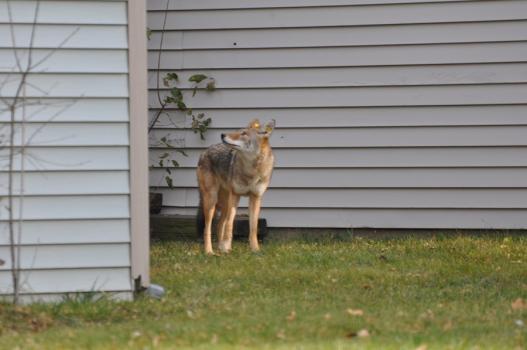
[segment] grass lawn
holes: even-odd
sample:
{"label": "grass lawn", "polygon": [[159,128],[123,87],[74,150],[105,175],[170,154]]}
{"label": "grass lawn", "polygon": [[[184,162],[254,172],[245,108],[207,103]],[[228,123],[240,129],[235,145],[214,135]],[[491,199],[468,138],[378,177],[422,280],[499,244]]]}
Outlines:
{"label": "grass lawn", "polygon": [[162,301],[140,296],[135,302],[114,302],[103,299],[95,302],[79,298],[55,305],[36,305],[20,308],[0,303],[0,348],[20,348],[72,349],[77,348],[104,349],[240,348],[247,349],[378,349],[473,349],[477,348],[520,349],[527,348],[527,237],[497,235],[493,236],[453,236],[418,238],[373,239],[356,237],[343,240],[304,241],[265,243],[261,255],[251,254],[245,244],[235,244],[233,254],[219,257],[204,257],[199,243],[157,243],[152,246],[152,280],[168,289]]}

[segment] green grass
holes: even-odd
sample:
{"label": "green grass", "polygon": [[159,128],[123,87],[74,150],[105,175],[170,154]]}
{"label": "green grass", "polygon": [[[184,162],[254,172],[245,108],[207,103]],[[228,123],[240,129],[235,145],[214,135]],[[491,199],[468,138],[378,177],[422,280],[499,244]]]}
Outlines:
{"label": "green grass", "polygon": [[[427,349],[520,348],[527,347],[527,309],[510,305],[518,298],[527,299],[527,237],[498,235],[384,239],[352,238],[346,240],[302,241],[263,244],[262,254],[251,254],[245,244],[235,244],[233,253],[227,256],[209,257],[201,254],[201,245],[196,243],[159,243],[152,246],[152,280],[168,289],[162,301],[140,296],[135,302],[114,302],[104,299],[95,302],[87,298],[72,299],[60,304],[16,307],[0,303],[0,348],[39,349],[59,349],[82,348],[99,349],[208,348],[309,349],[415,349],[426,344]],[[369,330],[369,337],[354,336],[361,329]],[[362,310],[364,315],[350,315],[347,309]]]}

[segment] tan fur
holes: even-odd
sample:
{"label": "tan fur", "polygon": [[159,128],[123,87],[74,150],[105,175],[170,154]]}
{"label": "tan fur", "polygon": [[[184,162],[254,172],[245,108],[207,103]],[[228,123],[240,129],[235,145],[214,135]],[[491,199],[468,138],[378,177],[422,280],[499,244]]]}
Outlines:
{"label": "tan fur", "polygon": [[232,249],[232,234],[233,224],[240,196],[249,196],[249,212],[250,228],[249,241],[252,251],[258,251],[257,228],[262,196],[266,190],[270,181],[274,163],[274,158],[269,142],[269,138],[274,128],[274,122],[267,124],[263,131],[258,120],[254,120],[245,128],[232,133],[222,135],[223,143],[211,146],[201,155],[198,165],[197,174],[201,198],[201,204],[204,216],[204,249],[207,254],[214,254],[211,239],[212,222],[216,209],[221,212],[217,227],[218,245],[219,251],[228,252]]}

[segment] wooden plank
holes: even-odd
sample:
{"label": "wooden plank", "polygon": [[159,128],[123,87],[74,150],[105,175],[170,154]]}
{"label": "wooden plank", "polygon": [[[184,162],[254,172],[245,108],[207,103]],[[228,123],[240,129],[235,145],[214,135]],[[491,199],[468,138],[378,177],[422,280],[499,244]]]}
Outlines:
{"label": "wooden plank", "polygon": [[[124,49],[128,48],[126,30],[126,26],[104,25],[36,25],[32,48],[85,48],[106,49],[110,48],[117,49]],[[29,48],[31,39],[33,24],[16,24],[12,26],[8,24],[0,24],[0,47],[5,48],[10,48],[14,46],[20,48]],[[13,44],[10,31],[14,29],[15,45]]]}
{"label": "wooden plank", "polygon": [[[526,19],[527,3],[520,1],[499,0],[501,1],[486,1],[431,3],[399,4],[388,6],[382,5],[338,7],[251,9],[235,9],[227,11],[172,11],[168,13],[166,29],[176,30],[201,29],[252,28],[280,28],[336,26],[373,25],[420,23],[434,23],[459,22],[509,20]],[[164,12],[149,12],[147,21],[153,30],[162,28]]]}
{"label": "wooden plank", "polygon": [[[70,269],[21,271],[20,280],[25,282],[21,287],[22,294],[45,293],[87,292],[106,291],[131,291],[132,288],[129,268],[101,268],[97,269]],[[3,270],[0,274],[0,294],[7,294],[12,292],[11,279],[11,273]]]}
{"label": "wooden plank", "polygon": [[[26,172],[35,171],[55,171],[60,170],[64,171],[85,170],[128,170],[129,165],[128,158],[128,147],[122,146],[118,147],[29,147],[25,149],[26,155],[24,158],[24,169]],[[5,171],[8,166],[7,149],[0,150],[0,170]],[[21,171],[21,155],[17,152],[14,159],[14,171]]]}
{"label": "wooden plank", "polygon": [[[306,227],[331,228],[371,228],[432,229],[523,229],[527,228],[527,211],[523,209],[509,209],[505,210],[493,209],[367,209],[339,209],[281,208],[277,209],[269,208],[264,208],[261,213],[261,218],[266,218],[269,227],[295,227],[302,228]],[[173,214],[196,215],[196,208],[165,208],[164,213]],[[350,234],[354,233],[351,229]]]}
{"label": "wooden plank", "polygon": [[[284,88],[270,89],[229,89],[217,90],[212,93],[198,94],[192,99],[192,107],[197,108],[277,108],[336,107],[394,106],[482,105],[497,104],[527,104],[526,84],[483,84],[479,85],[432,86],[374,87],[331,88],[303,88],[288,89]],[[158,108],[160,106],[155,92],[149,92],[149,104]],[[161,93],[162,99],[170,93],[162,91]],[[192,92],[188,91],[185,96],[190,100]]]}
{"label": "wooden plank", "polygon": [[[25,197],[23,200],[23,215],[22,219],[27,220],[90,219],[118,219],[129,218],[129,195],[95,195],[93,196],[51,196]],[[6,197],[0,198],[0,221],[5,221],[8,216],[6,205]],[[16,196],[12,210],[19,214],[20,200]],[[15,218],[19,219],[17,214]]]}
{"label": "wooden plank", "polygon": [[[198,1],[192,0],[180,0],[176,1],[169,1],[169,9],[174,10],[188,10],[237,9],[258,8],[305,7],[347,6],[381,4],[389,4],[422,3],[466,1],[467,0],[323,0],[303,0],[300,2],[296,0],[224,0],[220,1],[214,0],[202,0]],[[147,3],[149,11],[158,10],[165,10],[167,5],[167,0],[149,0]]]}
{"label": "wooden plank", "polygon": [[[54,172],[38,171],[40,172],[20,173],[13,173],[13,190],[15,195],[20,195],[20,185],[23,178],[24,188],[23,194],[28,195],[66,195],[97,194],[127,194],[130,190],[128,171],[106,171],[102,172],[98,171],[82,172],[77,171],[63,172]],[[0,196],[7,195],[8,172],[0,172]]]}
{"label": "wooden plank", "polygon": [[[204,74],[215,79],[217,88],[285,88],[308,87],[346,87],[369,86],[395,86],[418,85],[511,83],[527,82],[527,63],[511,63],[507,64],[480,64],[458,65],[408,66],[362,67],[297,68],[293,69],[247,69],[243,70],[231,69],[191,71],[180,72],[180,88],[194,88],[188,79],[195,74]],[[158,75],[156,71],[151,71],[149,75],[149,89],[156,89]],[[159,75],[159,90],[168,89],[163,84],[163,79],[169,71],[162,71]]]}
{"label": "wooden plank", "polygon": [[[196,221],[195,215],[176,216],[160,215],[151,215],[151,221],[150,236],[154,239],[163,241],[172,240],[182,240],[197,239],[202,240],[202,234],[197,232]],[[236,216],[236,217],[233,223],[233,238],[247,241],[249,234],[249,227],[250,225],[248,216]],[[268,235],[267,224],[265,219],[260,218],[258,224],[258,238],[263,239]],[[213,239],[216,239],[216,235],[213,231]]]}
{"label": "wooden plank", "polygon": [[[474,125],[527,125],[527,105],[486,105],[484,106],[454,106],[380,107],[322,108],[276,108],[254,109],[240,109],[194,110],[195,113],[204,113],[212,119],[211,128],[236,129],[243,127],[253,118],[259,118],[263,120],[274,118],[277,122],[277,127],[284,128],[311,128],[356,127],[416,126],[451,126]],[[162,128],[173,129],[175,125],[182,128],[191,128],[191,119],[184,113],[174,110],[169,110],[162,113],[156,124],[156,128]],[[150,110],[151,121],[157,114],[158,110]]]}
{"label": "wooden plank", "polygon": [[[271,48],[316,47],[361,46],[415,44],[461,43],[527,40],[527,21],[498,21],[496,22],[482,22],[426,24],[368,26],[305,28],[291,28],[227,30],[171,31],[165,32],[163,39],[163,49],[171,50],[192,49]],[[148,48],[156,50],[160,48],[161,32],[157,31],[152,33]]]}
{"label": "wooden plank", "polygon": [[[162,55],[160,65],[157,66],[158,52],[151,50],[149,54],[149,67],[174,70],[185,69],[271,68],[323,67],[376,66],[439,64],[483,63],[524,62],[527,55],[527,42],[497,43],[445,44],[354,47],[315,48],[247,49],[209,50],[164,51]],[[0,58],[9,59],[4,57],[0,50]]]}
{"label": "wooden plank", "polygon": [[[128,59],[126,50],[93,50],[71,49],[63,49],[56,51],[48,49],[34,49],[32,52],[33,63],[42,62],[31,71],[33,72],[62,73],[127,73],[128,69]],[[16,64],[16,60],[11,49],[0,49],[0,72],[12,72]],[[27,67],[27,62],[28,52],[26,48],[18,50],[22,65]]]}
{"label": "wooden plank", "polygon": [[[298,148],[302,147],[311,148],[315,145],[319,148],[326,147],[334,148],[363,147],[403,147],[442,146],[446,147],[457,146],[527,146],[527,140],[525,136],[527,132],[527,126],[475,126],[453,127],[407,127],[363,128],[304,129],[276,129],[273,134],[272,143],[274,148]],[[190,130],[184,131],[175,130],[171,132],[164,130],[153,130],[152,146],[160,145],[154,141],[166,136],[169,143],[176,147],[200,148],[219,141],[221,133],[229,132],[229,130],[221,129],[208,130],[207,139],[204,141]]]}
{"label": "wooden plank", "polygon": [[[15,116],[17,121],[25,120],[27,122],[128,122],[128,99],[122,98],[84,99],[80,98],[67,98],[65,99],[47,99],[38,103],[38,101],[33,99],[27,99],[27,104],[25,107],[25,114],[23,114],[23,109],[19,108]],[[10,115],[8,111],[0,111],[0,122],[5,122],[9,121]]]}
{"label": "wooden plank", "polygon": [[[390,169],[385,168],[333,169],[278,169],[274,171],[272,180],[269,188],[419,188],[527,188],[527,168],[468,168],[440,169],[435,168],[429,169],[417,168],[413,169],[403,168]],[[175,169],[172,176],[174,187],[183,188],[197,188],[196,169]],[[164,169],[157,168],[150,171],[150,186],[157,188],[168,188],[164,178],[167,174]]]}
{"label": "wooden plank", "polygon": [[[128,78],[126,74],[30,74],[27,78],[26,97],[31,98],[45,97],[46,98],[58,96],[58,97],[95,98],[110,98],[128,97]],[[20,84],[21,75],[7,74],[0,74],[0,82],[7,81],[2,90],[3,97],[14,97]],[[75,100],[69,103],[74,104]]]}
{"label": "wooden plank", "polygon": [[[430,148],[414,147],[360,148],[321,149],[313,147],[309,148],[288,148],[282,149],[278,148],[272,149],[276,159],[275,168],[301,168],[305,169],[328,168],[382,168],[403,167],[407,168],[436,167],[522,167],[527,166],[527,147],[434,147]],[[173,154],[170,159],[175,158],[182,167],[196,167],[202,149],[187,150],[188,158],[178,154]],[[167,150],[157,149],[151,149],[150,160],[155,168],[159,158]]]}
{"label": "wooden plank", "polygon": [[[38,23],[76,24],[127,24],[126,1],[41,1],[38,16]],[[12,22],[17,23],[33,23],[37,1],[10,1],[12,17]],[[10,23],[7,1],[3,0],[0,3],[0,23]]]}
{"label": "wooden plank", "polygon": [[[125,219],[119,220],[80,220],[58,221],[32,221],[24,222],[20,239],[20,243],[25,245],[68,244],[109,243],[121,243],[130,241],[129,225],[129,220]],[[9,240],[8,223],[4,222],[0,222],[0,245],[9,245]],[[18,227],[18,223],[15,223],[15,232],[19,232]]]}
{"label": "wooden plank", "polygon": [[[121,243],[119,244],[95,244],[73,245],[45,245],[25,246],[20,248],[20,269],[44,269],[67,268],[96,268],[121,267],[130,265],[130,247],[128,243]],[[12,267],[9,259],[10,255],[9,246],[0,247],[0,257],[4,258],[6,264],[0,267],[0,271],[10,270]]]}
{"label": "wooden plank", "polygon": [[[406,188],[400,189],[329,189],[309,188],[307,189],[270,189],[266,192],[263,200],[262,207],[269,208],[405,208],[452,208],[527,209],[527,189],[455,189],[410,189]],[[187,207],[197,207],[199,200],[198,189],[162,189],[164,206]],[[247,208],[247,198],[243,197],[239,205]]]}
{"label": "wooden plank", "polygon": [[[23,141],[21,131],[19,126],[15,131],[16,133],[14,142],[16,146],[24,145],[33,146],[124,146],[129,144],[128,123],[114,123],[110,124],[106,123],[97,124],[93,123],[88,123],[81,126],[77,124],[61,123],[32,123],[25,125],[25,138]],[[77,159],[76,163],[80,162]]]}
{"label": "wooden plank", "polygon": [[129,77],[130,95],[129,105],[130,115],[130,154],[134,156],[130,158],[130,180],[131,192],[130,196],[131,214],[130,226],[131,244],[131,278],[135,281],[135,289],[147,288],[150,284],[150,247],[149,224],[148,162],[148,108],[146,92],[147,88],[147,39],[145,33],[145,27],[147,30],[146,15],[146,0],[128,1],[128,16],[129,20],[128,35],[130,39],[129,58],[130,73]]}

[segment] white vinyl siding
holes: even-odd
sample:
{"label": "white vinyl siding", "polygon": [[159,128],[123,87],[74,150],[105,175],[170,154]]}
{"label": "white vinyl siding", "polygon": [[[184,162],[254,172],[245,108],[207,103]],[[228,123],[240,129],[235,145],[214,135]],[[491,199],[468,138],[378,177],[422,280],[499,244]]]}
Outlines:
{"label": "white vinyl siding", "polygon": [[[119,298],[131,298],[130,213],[129,101],[127,1],[40,1],[40,9],[32,52],[33,62],[45,59],[29,75],[26,93],[28,104],[24,116],[20,110],[15,119],[20,122],[25,118],[25,141],[21,139],[21,132],[16,132],[15,145],[27,144],[23,167],[20,154],[15,155],[13,180],[15,217],[22,213],[22,223],[20,240],[22,300],[59,300],[61,293],[95,291],[116,292]],[[10,268],[9,238],[6,203],[8,175],[7,149],[0,149],[0,258],[7,263],[0,267],[0,295],[12,292]],[[15,63],[6,1],[0,1],[0,82],[9,75],[10,82],[3,87],[1,96],[12,97],[21,76],[10,73]],[[28,47],[36,1],[11,1],[16,40],[15,45],[23,63],[27,61]],[[9,114],[0,112],[0,124],[9,122]],[[19,196],[22,181],[24,185],[23,197]],[[19,221],[14,226],[18,233]]]}
{"label": "white vinyl siding", "polygon": [[[271,227],[480,228],[527,229],[527,93],[527,1],[507,0],[472,1],[398,0],[312,0],[290,1],[237,0],[203,1],[178,0],[170,2],[160,64],[160,75],[173,71],[179,74],[188,105],[212,118],[212,129],[207,132],[205,142],[190,130],[175,129],[174,125],[190,126],[189,118],[174,109],[168,109],[171,120],[163,114],[151,136],[151,184],[164,194],[164,213],[194,214],[198,201],[195,167],[200,153],[210,144],[219,142],[220,134],[245,125],[251,118],[276,119],[277,128],[271,139],[277,162],[269,191],[264,195],[262,215]],[[149,27],[153,30],[149,46],[151,119],[159,109],[156,93],[159,84],[161,97],[169,93],[157,76],[157,62],[166,0],[149,0]],[[157,164],[158,157],[167,151],[157,140],[164,136],[176,146],[188,148],[188,157],[172,154],[181,167],[172,169],[175,189],[168,189],[163,179],[166,174]],[[199,92],[194,98],[187,78],[199,72],[215,78],[217,91]]]}

